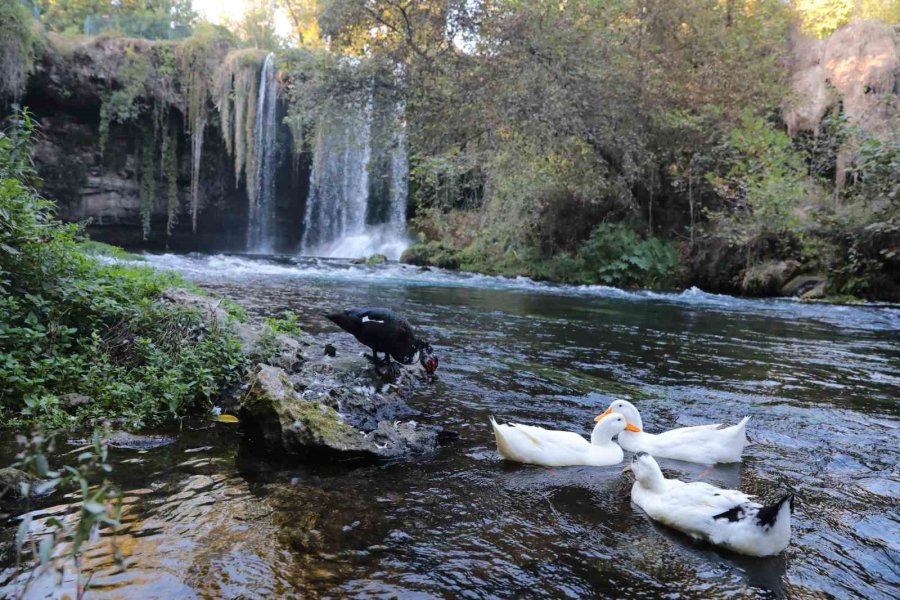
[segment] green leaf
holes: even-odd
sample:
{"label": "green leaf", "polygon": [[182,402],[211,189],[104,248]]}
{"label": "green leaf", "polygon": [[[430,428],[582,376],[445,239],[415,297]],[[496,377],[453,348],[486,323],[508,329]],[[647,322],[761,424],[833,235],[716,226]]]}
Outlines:
{"label": "green leaf", "polygon": [[98,502],[94,501],[86,501],[83,506],[85,511],[89,512],[90,514],[97,515],[105,513],[105,509],[104,505]]}

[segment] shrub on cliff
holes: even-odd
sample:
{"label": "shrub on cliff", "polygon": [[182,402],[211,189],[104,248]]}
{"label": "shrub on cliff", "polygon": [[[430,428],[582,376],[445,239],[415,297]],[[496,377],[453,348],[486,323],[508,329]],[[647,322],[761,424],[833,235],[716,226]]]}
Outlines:
{"label": "shrub on cliff", "polygon": [[56,427],[75,427],[91,420],[122,419],[123,425],[134,428],[153,425],[176,418],[201,405],[242,375],[244,358],[236,338],[220,328],[206,324],[198,313],[166,304],[160,297],[165,288],[187,284],[174,275],[143,266],[90,258],[79,250],[79,227],[60,223],[52,216],[52,204],[36,192],[37,181],[29,159],[33,125],[27,111],[17,116],[0,136],[0,381],[0,425],[19,426],[34,421]]}

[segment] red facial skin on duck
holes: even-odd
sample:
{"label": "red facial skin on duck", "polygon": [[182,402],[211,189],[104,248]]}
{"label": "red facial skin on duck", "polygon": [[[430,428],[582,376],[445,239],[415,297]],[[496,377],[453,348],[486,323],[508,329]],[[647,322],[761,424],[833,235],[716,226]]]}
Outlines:
{"label": "red facial skin on duck", "polygon": [[430,356],[425,359],[424,365],[426,373],[426,378],[429,383],[433,381],[434,377],[434,373],[438,366],[438,362],[437,358],[433,356]]}

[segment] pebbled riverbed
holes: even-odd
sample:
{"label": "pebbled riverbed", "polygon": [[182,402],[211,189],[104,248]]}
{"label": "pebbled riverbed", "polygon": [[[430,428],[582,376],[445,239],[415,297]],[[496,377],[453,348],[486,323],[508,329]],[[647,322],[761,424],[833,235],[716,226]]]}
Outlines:
{"label": "pebbled riverbed", "polygon": [[[182,432],[175,443],[146,450],[112,449],[116,480],[126,492],[125,526],[116,535],[127,569],[113,562],[108,537],[94,543],[88,557],[95,597],[472,597],[604,597],[627,598],[794,597],[889,598],[900,585],[900,518],[895,510],[900,492],[900,309],[799,304],[789,300],[748,300],[708,294],[694,289],[678,294],[629,292],[596,286],[576,287],[444,272],[394,264],[373,268],[315,259],[148,255],[150,264],[179,271],[202,287],[245,303],[253,317],[295,310],[303,327],[324,341],[342,336],[320,316],[326,310],[359,305],[390,305],[408,316],[432,343],[441,360],[437,384],[421,388],[409,403],[422,413],[415,418],[460,433],[458,440],[425,457],[360,467],[271,465],[255,457],[228,426]],[[714,467],[701,478],[772,499],[788,488],[799,494],[792,544],[782,557],[754,560],[714,549],[651,523],[628,499],[631,480],[618,467],[545,469],[504,463],[496,452],[487,416],[589,433],[593,417],[619,396],[636,402],[648,431],[752,416],[744,464]],[[0,534],[0,583],[10,593],[18,580],[11,545],[16,523],[7,523]],[[660,460],[669,474],[695,480],[705,466]],[[44,578],[31,585],[31,596],[52,595],[53,581]],[[38,515],[67,510],[66,498],[57,498]],[[8,463],[13,450],[8,440],[0,445],[2,464]]]}

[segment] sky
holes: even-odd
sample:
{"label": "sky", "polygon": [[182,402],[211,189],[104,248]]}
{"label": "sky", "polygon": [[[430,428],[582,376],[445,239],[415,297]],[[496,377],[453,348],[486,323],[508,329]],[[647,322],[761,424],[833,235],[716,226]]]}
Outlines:
{"label": "sky", "polygon": [[[245,0],[192,0],[193,9],[202,17],[213,23],[224,25],[235,22],[239,22],[242,18],[247,7]],[[291,26],[287,13],[279,6],[275,11],[275,19],[276,33],[280,36],[287,38],[291,36]]]}

